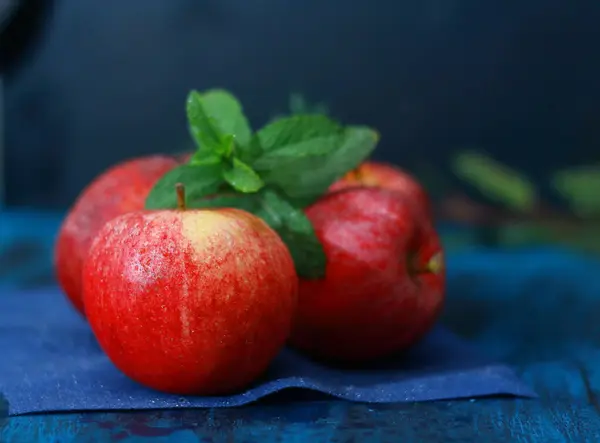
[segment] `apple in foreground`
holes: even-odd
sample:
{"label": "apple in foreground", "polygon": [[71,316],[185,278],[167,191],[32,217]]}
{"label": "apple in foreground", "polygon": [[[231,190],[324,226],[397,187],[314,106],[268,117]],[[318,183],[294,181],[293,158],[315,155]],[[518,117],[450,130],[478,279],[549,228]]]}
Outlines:
{"label": "apple in foreground", "polygon": [[239,209],[185,209],[182,185],[178,187],[178,210],[141,211],[125,214],[107,223],[95,239],[84,265],[83,275],[85,308],[88,321],[101,347],[116,367],[132,379],[150,388],[178,395],[225,395],[242,389],[262,374],[285,343],[289,335],[297,298],[298,280],[290,252],[276,232],[258,217]]}
{"label": "apple in foreground", "polygon": [[378,187],[394,191],[411,199],[417,208],[421,208],[425,216],[430,217],[432,212],[430,200],[426,191],[416,178],[409,173],[393,165],[380,162],[368,161],[363,163],[355,169],[349,172],[341,179],[336,182],[330,187],[330,191],[335,191],[347,188],[360,186],[367,187]]}
{"label": "apple in foreground", "polygon": [[84,313],[82,298],[81,275],[83,262],[93,238],[106,222],[119,215],[132,211],[143,209],[146,197],[158,179],[179,164],[172,156],[154,155],[126,161],[110,168],[100,175],[83,190],[70,210],[61,225],[56,242],[54,256],[55,270],[59,284],[72,304],[80,313]]}
{"label": "apple in foreground", "polygon": [[411,346],[428,332],[440,314],[444,300],[445,276],[442,251],[439,238],[429,220],[416,218],[411,203],[392,192],[378,188],[351,188],[326,195],[306,211],[325,250],[327,261],[325,278],[315,280],[300,280],[298,306],[290,343],[295,347],[313,356],[328,360],[358,363],[385,357]]}

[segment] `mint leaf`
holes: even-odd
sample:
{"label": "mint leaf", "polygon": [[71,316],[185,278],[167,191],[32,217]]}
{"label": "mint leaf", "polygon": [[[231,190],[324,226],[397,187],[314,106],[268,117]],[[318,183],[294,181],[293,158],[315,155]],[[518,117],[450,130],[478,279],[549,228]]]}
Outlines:
{"label": "mint leaf", "polygon": [[289,98],[289,110],[290,114],[321,114],[325,115],[329,114],[329,110],[326,104],[322,103],[318,103],[314,104],[308,102],[304,96],[300,93],[292,93]]}
{"label": "mint leaf", "polygon": [[185,164],[175,168],[167,173],[156,183],[146,199],[145,204],[145,209],[173,209],[177,207],[177,201],[175,187],[176,183],[183,183],[186,187],[186,200],[200,199],[208,195],[216,193],[224,182],[222,176],[222,164],[196,165],[189,165]]}
{"label": "mint leaf", "polygon": [[342,134],[343,128],[334,121],[327,117],[322,115],[295,115],[297,116],[286,117],[269,124],[257,132],[255,136],[259,143],[263,153],[268,153],[300,143],[310,140],[317,140],[322,137],[328,137]]}
{"label": "mint leaf", "polygon": [[191,134],[198,146],[198,150],[195,156],[198,161],[209,155],[217,154],[228,157],[235,149],[235,145],[242,146],[249,144],[251,137],[251,130],[240,105],[236,98],[226,91],[220,90],[211,90],[204,93],[193,91],[188,95],[186,110]]}
{"label": "mint leaf", "polygon": [[343,128],[331,119],[321,115],[303,115],[284,118],[268,125],[259,131],[255,136],[261,146],[262,154],[251,165],[261,174],[266,182],[279,183],[280,167],[284,170],[309,171],[320,164],[327,155],[331,154],[340,148],[344,140]]}
{"label": "mint leaf", "polygon": [[332,183],[340,178],[349,171],[357,167],[371,155],[380,139],[379,133],[371,128],[363,126],[347,126],[344,130],[344,139],[340,148],[328,156],[327,160],[323,163],[318,171],[314,171],[314,180],[316,184],[319,181],[317,177],[321,176],[323,185],[329,187]]}
{"label": "mint leaf", "polygon": [[321,156],[300,158],[293,162],[279,164],[278,168],[265,171],[261,175],[265,183],[274,185],[281,189],[288,199],[303,201],[305,205],[313,202],[326,192],[329,186],[344,175],[348,171],[353,169],[370,156],[378,141],[379,137],[375,131],[367,127],[351,126],[344,129],[339,145],[331,151]]}
{"label": "mint leaf", "polygon": [[293,258],[298,275],[304,278],[321,278],[325,275],[326,258],[324,250],[315,233],[311,223],[302,210],[295,207],[282,196],[271,189],[265,188],[257,193],[250,194],[234,193],[222,193],[199,200],[188,202],[188,207],[199,208],[234,207],[254,214],[261,218],[278,233],[288,248]]}
{"label": "mint leaf", "polygon": [[336,135],[318,137],[298,142],[264,154],[252,163],[254,168],[259,171],[270,171],[282,167],[290,168],[297,167],[306,167],[310,168],[311,163],[318,164],[326,154],[330,154],[340,147],[343,142],[343,134],[334,134]]}
{"label": "mint leaf", "polygon": [[461,179],[467,181],[486,197],[508,206],[513,210],[524,212],[532,211],[537,202],[537,192],[535,184],[524,175],[480,153],[465,151],[455,156],[453,163],[453,171]]}
{"label": "mint leaf", "polygon": [[219,128],[222,133],[234,135],[235,143],[239,146],[244,146],[250,143],[252,132],[250,126],[244,114],[243,109],[239,101],[230,93],[221,89],[213,89],[205,92],[201,95],[205,110]]}
{"label": "mint leaf", "polygon": [[198,146],[198,151],[194,156],[200,156],[200,154],[209,155],[214,153],[220,150],[222,145],[222,137],[224,133],[220,128],[216,120],[211,115],[210,110],[205,109],[205,104],[200,93],[196,91],[192,91],[188,96],[186,106],[186,110],[191,134]]}
{"label": "mint leaf", "polygon": [[227,134],[222,137],[222,151],[220,151],[221,155],[225,158],[231,158],[234,154],[236,150],[235,136],[231,134]]}
{"label": "mint leaf", "polygon": [[197,152],[193,154],[188,162],[189,165],[195,166],[210,165],[215,165],[220,164],[224,161],[221,156],[217,154],[209,154],[205,155],[202,153]]}
{"label": "mint leaf", "polygon": [[223,171],[223,178],[236,190],[245,193],[251,193],[256,192],[264,186],[264,183],[258,174],[249,166],[237,158],[234,158],[231,167]]}
{"label": "mint leaf", "polygon": [[301,209],[297,208],[274,191],[266,188],[261,194],[261,208],[256,214],[268,223],[280,236],[289,249],[295,264],[298,275],[308,279],[324,278],[326,265],[326,256],[322,245],[316,235],[312,224]]}

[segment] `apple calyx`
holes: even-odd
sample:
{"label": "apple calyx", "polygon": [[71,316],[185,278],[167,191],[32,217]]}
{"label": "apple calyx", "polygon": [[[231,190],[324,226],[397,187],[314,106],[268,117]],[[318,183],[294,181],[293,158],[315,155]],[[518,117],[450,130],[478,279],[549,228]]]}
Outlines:
{"label": "apple calyx", "polygon": [[176,193],[177,199],[177,210],[183,211],[186,210],[185,189],[185,185],[182,183],[177,183],[175,186]]}
{"label": "apple calyx", "polygon": [[408,266],[409,270],[409,274],[415,277],[419,275],[427,274],[431,274],[438,275],[443,271],[445,266],[444,255],[442,251],[439,251],[430,258],[424,266],[422,266],[416,263],[417,255],[413,254],[409,257]]}
{"label": "apple calyx", "polygon": [[439,274],[443,271],[445,266],[444,255],[442,251],[439,251],[431,257],[425,266],[425,272],[428,273]]}

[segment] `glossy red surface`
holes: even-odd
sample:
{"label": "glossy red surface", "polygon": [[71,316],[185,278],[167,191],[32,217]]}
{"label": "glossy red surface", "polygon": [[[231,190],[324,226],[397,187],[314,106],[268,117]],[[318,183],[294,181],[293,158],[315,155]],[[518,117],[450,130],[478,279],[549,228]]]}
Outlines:
{"label": "glossy red surface", "polygon": [[342,179],[333,184],[330,188],[331,192],[357,186],[378,187],[394,191],[414,201],[416,206],[424,212],[424,216],[431,216],[432,212],[430,199],[424,187],[419,183],[417,179],[407,172],[394,165],[378,162],[369,161],[363,163],[356,169],[347,173]]}
{"label": "glossy red surface", "polygon": [[324,247],[328,260],[325,278],[320,280],[300,280],[299,306],[291,340],[292,344],[313,354],[335,360],[365,360],[381,357],[409,346],[430,329],[440,313],[444,301],[445,271],[439,273],[423,272],[431,259],[442,251],[439,239],[429,219],[415,219],[410,203],[391,192],[376,188],[359,188],[340,191],[325,197],[306,211]]}
{"label": "glossy red surface", "polygon": [[290,253],[277,234],[260,219],[246,212],[234,209],[161,211],[144,211],[125,214],[107,223],[92,245],[84,267],[84,298],[87,317],[100,345],[115,365],[129,377],[151,388],[177,394],[215,395],[233,392],[254,381],[267,367],[287,340],[297,299],[298,281]]}
{"label": "glossy red surface", "polygon": [[132,211],[143,209],[146,197],[156,181],[163,175],[178,164],[172,157],[157,155],[127,161],[111,168],[96,178],[80,195],[61,225],[55,247],[55,270],[58,281],[63,290],[77,310],[83,314],[81,275],[83,262],[93,238],[106,222],[119,215]]}

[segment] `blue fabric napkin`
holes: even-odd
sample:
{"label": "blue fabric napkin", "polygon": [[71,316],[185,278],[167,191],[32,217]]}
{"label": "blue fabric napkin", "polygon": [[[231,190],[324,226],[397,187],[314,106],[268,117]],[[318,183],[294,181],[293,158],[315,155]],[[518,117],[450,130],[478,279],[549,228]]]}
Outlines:
{"label": "blue fabric napkin", "polygon": [[71,308],[57,289],[0,293],[0,392],[8,399],[10,415],[56,411],[154,409],[239,406],[288,388],[301,388],[320,392],[351,401],[380,403],[462,398],[500,394],[520,396],[536,396],[508,367],[485,359],[455,336],[443,329],[437,329],[411,351],[396,359],[361,370],[344,370],[317,363],[291,350],[284,349],[261,380],[244,392],[226,397],[181,397],[159,393],[140,386],[120,373],[102,353],[87,325]]}

